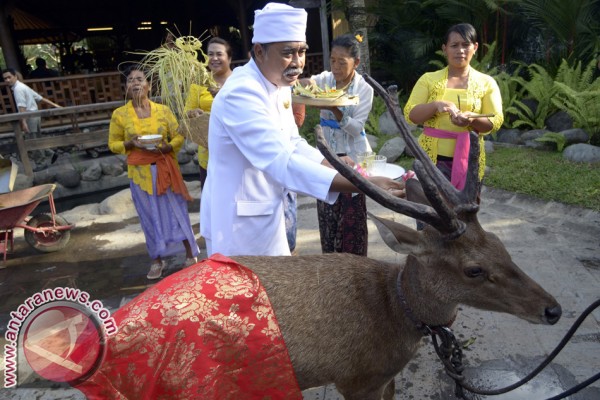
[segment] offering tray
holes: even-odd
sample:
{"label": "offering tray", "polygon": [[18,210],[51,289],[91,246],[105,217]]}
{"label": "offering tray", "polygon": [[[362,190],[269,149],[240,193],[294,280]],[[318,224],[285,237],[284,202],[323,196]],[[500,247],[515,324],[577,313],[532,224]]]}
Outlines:
{"label": "offering tray", "polygon": [[321,97],[312,97],[297,95],[292,94],[292,101],[293,103],[309,105],[310,106],[326,107],[331,106],[344,106],[355,105],[359,104],[359,97],[356,95],[351,95],[345,94],[341,96],[333,98]]}

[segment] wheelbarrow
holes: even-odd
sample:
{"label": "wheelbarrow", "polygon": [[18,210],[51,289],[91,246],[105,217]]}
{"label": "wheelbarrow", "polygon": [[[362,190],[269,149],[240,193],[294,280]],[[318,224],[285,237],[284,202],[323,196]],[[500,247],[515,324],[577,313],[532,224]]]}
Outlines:
{"label": "wheelbarrow", "polygon": [[[57,185],[54,184],[45,184],[21,190],[0,194],[0,250],[3,254],[6,263],[7,252],[13,250],[13,231],[16,227],[25,229],[24,236],[28,244],[40,252],[55,252],[65,247],[70,240],[70,230],[75,226],[70,224],[62,217],[56,214],[56,210],[52,193]],[[32,211],[47,197],[50,207],[50,213],[41,213],[29,218]]]}

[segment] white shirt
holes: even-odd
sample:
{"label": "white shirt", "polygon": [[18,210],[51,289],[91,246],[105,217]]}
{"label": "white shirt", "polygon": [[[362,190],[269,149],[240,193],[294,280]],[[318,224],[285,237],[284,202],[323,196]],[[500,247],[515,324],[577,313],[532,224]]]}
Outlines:
{"label": "white shirt", "polygon": [[220,253],[224,255],[290,255],[285,230],[283,199],[288,190],[314,197],[332,204],[337,199],[338,193],[329,193],[329,188],[337,171],[319,164],[324,160],[322,154],[300,137],[292,112],[290,87],[278,87],[266,80],[252,59],[245,66],[236,68],[216,97],[212,106],[209,127],[209,152],[208,175],[203,190],[201,202],[201,234],[206,238],[208,254]]}
{"label": "white shirt", "polygon": [[37,102],[41,101],[44,98],[32,89],[20,81],[16,81],[16,83],[12,87],[13,92],[15,101],[17,108],[24,107],[26,108],[26,111],[38,111],[38,107]]}

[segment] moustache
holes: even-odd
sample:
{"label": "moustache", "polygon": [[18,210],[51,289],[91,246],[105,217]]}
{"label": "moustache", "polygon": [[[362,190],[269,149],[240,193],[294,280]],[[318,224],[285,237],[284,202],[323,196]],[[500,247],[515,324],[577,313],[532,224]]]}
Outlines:
{"label": "moustache", "polygon": [[299,68],[289,68],[284,71],[284,75],[288,76],[293,75],[300,75],[303,73],[303,69]]}

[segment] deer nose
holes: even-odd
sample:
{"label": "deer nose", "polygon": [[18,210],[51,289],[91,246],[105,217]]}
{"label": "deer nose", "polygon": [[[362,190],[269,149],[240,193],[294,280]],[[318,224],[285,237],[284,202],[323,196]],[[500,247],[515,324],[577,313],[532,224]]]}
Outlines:
{"label": "deer nose", "polygon": [[552,325],[556,323],[560,318],[562,314],[562,310],[560,305],[557,305],[553,307],[547,307],[545,310],[545,316],[547,320],[548,323]]}

